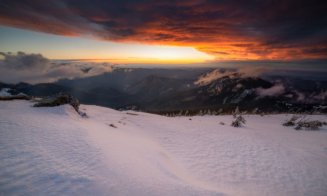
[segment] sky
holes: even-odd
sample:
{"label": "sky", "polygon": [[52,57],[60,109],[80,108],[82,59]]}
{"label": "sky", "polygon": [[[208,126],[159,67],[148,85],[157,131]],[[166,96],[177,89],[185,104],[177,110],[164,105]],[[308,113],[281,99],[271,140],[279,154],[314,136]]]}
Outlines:
{"label": "sky", "polygon": [[[23,81],[34,82],[47,81],[54,81],[61,78],[70,78],[95,75],[112,70],[114,65],[126,66],[163,67],[239,67],[243,66],[254,67],[267,67],[280,70],[284,68],[286,75],[290,70],[311,71],[316,72],[322,70],[327,72],[327,2],[322,0],[286,0],[282,1],[268,0],[126,0],[0,0],[0,81],[18,82]],[[97,67],[86,73],[82,70],[87,70],[90,66]]]}
{"label": "sky", "polygon": [[208,54],[199,51],[191,47],[156,45],[151,45],[127,43],[122,43],[103,40],[80,37],[71,37],[38,32],[3,26],[0,26],[0,41],[2,50],[11,52],[28,51],[28,53],[41,53],[46,57],[52,59],[67,59],[104,60],[109,62],[118,63],[187,63],[202,62],[214,59],[214,57]]}
{"label": "sky", "polygon": [[13,52],[22,51],[28,53],[40,53],[51,59],[108,59],[112,61],[122,62],[179,63],[242,60],[279,60],[283,61],[304,60],[316,60],[327,59],[327,1],[287,0],[283,1],[265,0],[250,0],[246,1],[238,0],[140,0],[50,0],[45,2],[38,0],[0,0],[0,39],[2,52]]}

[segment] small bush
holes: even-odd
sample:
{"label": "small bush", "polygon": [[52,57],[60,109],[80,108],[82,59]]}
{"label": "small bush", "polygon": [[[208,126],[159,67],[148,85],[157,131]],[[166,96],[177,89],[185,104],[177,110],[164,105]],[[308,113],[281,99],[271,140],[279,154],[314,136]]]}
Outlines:
{"label": "small bush", "polygon": [[293,115],[291,118],[282,124],[284,126],[295,126],[296,125],[296,121],[301,117]]}
{"label": "small bush", "polygon": [[295,122],[293,121],[287,121],[281,125],[285,126],[295,126]]}
{"label": "small bush", "polygon": [[240,127],[246,123],[246,121],[243,116],[239,115],[240,116],[236,116],[234,121],[232,121],[231,126],[236,127]]}
{"label": "small bush", "polygon": [[66,94],[59,94],[58,96],[47,98],[40,100],[38,103],[34,104],[34,107],[53,107],[66,104],[70,104],[78,113],[79,111],[79,101],[71,96]]}
{"label": "small bush", "polygon": [[324,122],[316,120],[307,120],[306,116],[295,116],[295,115],[291,117],[292,118],[288,120],[281,125],[286,126],[295,126],[294,130],[303,130],[301,129],[310,130],[317,130],[321,127],[327,124]]}
{"label": "small bush", "polygon": [[300,121],[298,122],[296,127],[295,128],[296,130],[300,130],[304,128],[304,129],[309,130],[317,130],[324,125],[324,122],[318,121],[319,120],[314,120],[312,121]]}

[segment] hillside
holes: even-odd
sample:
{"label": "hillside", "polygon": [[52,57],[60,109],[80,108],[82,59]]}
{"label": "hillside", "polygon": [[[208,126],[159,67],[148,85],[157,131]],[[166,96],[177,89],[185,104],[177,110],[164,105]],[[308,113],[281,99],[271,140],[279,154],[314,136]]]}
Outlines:
{"label": "hillside", "polygon": [[[88,114],[89,118],[82,118],[68,105],[50,108],[33,108],[30,101],[1,101],[0,109],[0,195],[282,195],[325,195],[327,191],[327,126],[317,131],[297,131],[289,127],[282,127],[282,123],[292,116],[287,114],[261,116],[257,115],[245,115],[246,125],[240,128],[231,127],[232,116],[214,116],[168,117],[131,111],[118,111],[98,106],[82,105],[80,109]],[[327,120],[325,115],[314,115],[307,118]],[[224,121],[225,125],[219,124]]]}

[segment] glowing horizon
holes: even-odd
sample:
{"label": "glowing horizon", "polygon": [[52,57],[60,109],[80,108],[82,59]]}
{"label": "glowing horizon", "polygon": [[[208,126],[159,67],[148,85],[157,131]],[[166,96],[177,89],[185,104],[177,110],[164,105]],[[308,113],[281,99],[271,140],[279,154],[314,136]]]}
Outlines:
{"label": "glowing horizon", "polygon": [[32,53],[39,53],[50,59],[57,60],[76,60],[109,61],[113,63],[174,63],[178,64],[183,63],[199,63],[214,60],[213,56],[197,50],[195,48],[184,46],[149,45],[144,44],[126,43],[118,43],[100,40],[77,37],[69,37],[31,31],[7,27],[0,26],[0,34],[2,45],[2,52],[18,52],[20,51]]}

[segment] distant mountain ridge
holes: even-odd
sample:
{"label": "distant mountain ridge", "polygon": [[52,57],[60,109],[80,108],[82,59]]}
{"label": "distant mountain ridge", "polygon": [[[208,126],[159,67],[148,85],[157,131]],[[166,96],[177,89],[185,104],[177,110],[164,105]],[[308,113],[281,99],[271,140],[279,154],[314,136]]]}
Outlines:
{"label": "distant mountain ridge", "polygon": [[291,112],[327,112],[324,106],[327,105],[327,79],[318,81],[309,79],[285,77],[283,76],[249,76],[239,73],[234,70],[218,69],[143,69],[145,68],[125,69],[121,68],[113,71],[113,72],[87,78],[69,79],[61,80],[54,83],[47,83],[31,85],[26,83],[10,84],[0,83],[0,88],[11,88],[16,90],[34,96],[47,96],[61,92],[69,93],[78,98],[82,103],[99,105],[119,109],[135,109],[143,111],[158,113],[171,113],[183,111],[185,112],[196,113],[200,111],[210,111],[214,113],[229,113],[237,107],[241,110],[249,112],[268,112],[272,113]]}

